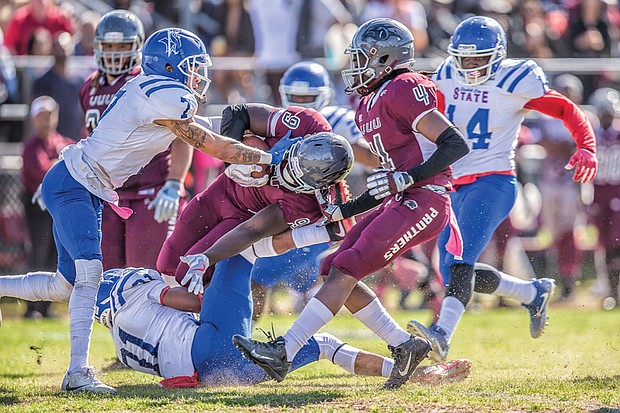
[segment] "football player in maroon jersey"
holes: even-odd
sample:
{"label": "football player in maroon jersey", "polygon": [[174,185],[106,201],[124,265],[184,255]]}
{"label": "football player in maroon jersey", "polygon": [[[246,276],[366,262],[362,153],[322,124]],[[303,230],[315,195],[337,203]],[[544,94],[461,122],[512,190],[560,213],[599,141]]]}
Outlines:
{"label": "football player in maroon jersey", "polygon": [[[374,293],[359,280],[383,267],[414,246],[435,238],[450,221],[451,211],[449,196],[451,172],[450,165],[469,152],[462,134],[437,110],[435,85],[428,77],[410,70],[414,62],[413,36],[405,26],[391,19],[374,19],[359,27],[346,53],[350,55],[350,68],[342,71],[348,93],[355,91],[362,96],[356,114],[356,123],[380,160],[383,168],[367,179],[368,190],[358,197],[341,205],[327,205],[325,212],[329,221],[337,221],[377,207],[348,233],[339,249],[324,260],[320,274],[327,276],[325,283],[314,298],[310,300],[294,324],[284,336],[266,344],[235,335],[232,339],[245,355],[265,370],[273,378],[281,382],[287,373],[292,359],[304,341],[330,320],[345,304],[356,318],[387,342],[396,366],[385,385],[388,390],[400,387],[430,351],[430,343],[425,339],[413,337],[396,323],[381,305]],[[459,245],[458,230],[454,227],[454,237],[449,247],[457,254]]]}

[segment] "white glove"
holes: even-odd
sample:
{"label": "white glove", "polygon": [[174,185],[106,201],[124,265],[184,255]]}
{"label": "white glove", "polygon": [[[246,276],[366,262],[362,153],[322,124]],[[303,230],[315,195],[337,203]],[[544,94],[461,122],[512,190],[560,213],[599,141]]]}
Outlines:
{"label": "white glove", "polygon": [[375,174],[374,174],[367,178],[367,187],[369,190],[369,194],[373,196],[378,200],[382,199],[390,195],[394,195],[405,190],[414,183],[413,178],[406,172],[400,172],[384,169],[374,169]]}
{"label": "white glove", "polygon": [[167,180],[154,199],[148,203],[147,209],[150,210],[155,209],[154,215],[154,219],[159,223],[168,221],[177,214],[179,206],[179,202],[181,195],[181,182],[177,180]]}
{"label": "white glove", "polygon": [[224,173],[231,179],[243,187],[259,187],[265,185],[269,179],[269,174],[267,173],[259,178],[253,178],[250,173],[262,171],[263,166],[259,165],[247,165],[231,164],[225,169]]}
{"label": "white glove", "polygon": [[335,222],[340,221],[344,219],[341,209],[339,205],[331,204],[327,204],[322,210],[323,216],[325,217],[318,222],[318,226],[325,226],[331,222]]}
{"label": "white glove", "polygon": [[180,261],[188,265],[189,268],[180,285],[185,286],[188,282],[187,288],[189,292],[197,295],[204,292],[203,276],[210,264],[207,256],[201,253],[196,254],[185,256],[181,256]]}
{"label": "white glove", "polygon": [[37,203],[39,207],[42,211],[46,211],[47,209],[45,204],[42,198],[42,185],[40,184],[37,188],[31,199],[31,203],[33,204]]}

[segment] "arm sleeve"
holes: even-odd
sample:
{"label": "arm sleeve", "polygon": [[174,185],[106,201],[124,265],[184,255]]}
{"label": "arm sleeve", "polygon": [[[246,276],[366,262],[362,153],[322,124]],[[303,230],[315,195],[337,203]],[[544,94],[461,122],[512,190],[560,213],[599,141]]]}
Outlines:
{"label": "arm sleeve", "polygon": [[443,94],[438,90],[437,91],[437,109],[441,114],[445,113],[445,98]]}
{"label": "arm sleeve", "polygon": [[584,112],[574,103],[558,92],[554,90],[550,90],[541,97],[530,100],[524,107],[527,109],[534,110],[563,121],[564,125],[568,129],[576,143],[578,148],[585,149],[595,153],[596,151],[596,140],[592,126]]}
{"label": "arm sleeve", "polygon": [[469,149],[462,134],[455,126],[451,126],[442,132],[436,141],[437,148],[427,160],[408,171],[415,183],[429,178],[437,174],[468,153]]}
{"label": "arm sleeve", "polygon": [[383,199],[378,200],[374,198],[374,196],[370,195],[368,190],[355,198],[340,205],[341,213],[342,211],[343,218],[349,218],[370,210],[375,207],[379,205],[383,202]]}

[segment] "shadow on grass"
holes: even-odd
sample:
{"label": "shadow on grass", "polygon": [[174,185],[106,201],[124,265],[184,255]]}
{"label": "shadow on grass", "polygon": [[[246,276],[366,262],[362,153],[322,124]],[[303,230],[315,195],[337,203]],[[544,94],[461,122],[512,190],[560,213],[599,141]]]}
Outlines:
{"label": "shadow on grass", "polygon": [[620,375],[613,375],[615,376],[599,377],[588,376],[571,380],[574,384],[599,390],[602,389],[616,389],[620,384]]}
{"label": "shadow on grass", "polygon": [[591,411],[590,413],[620,413],[620,408],[603,407],[603,408],[596,409]]}
{"label": "shadow on grass", "polygon": [[32,377],[39,376],[40,374],[32,372],[30,373],[4,373],[0,374],[0,378],[11,380],[27,378]]}
{"label": "shadow on grass", "polygon": [[334,390],[332,385],[327,389],[290,392],[290,388],[276,388],[266,393],[247,394],[243,389],[222,390],[217,388],[203,387],[196,389],[182,389],[168,390],[155,388],[151,385],[128,385],[126,386],[117,386],[118,394],[114,397],[131,399],[136,398],[143,398],[148,399],[140,404],[148,404],[154,407],[163,406],[181,399],[184,403],[193,403],[198,402],[231,407],[247,407],[265,405],[272,407],[285,407],[296,408],[321,403],[343,397],[346,393]]}

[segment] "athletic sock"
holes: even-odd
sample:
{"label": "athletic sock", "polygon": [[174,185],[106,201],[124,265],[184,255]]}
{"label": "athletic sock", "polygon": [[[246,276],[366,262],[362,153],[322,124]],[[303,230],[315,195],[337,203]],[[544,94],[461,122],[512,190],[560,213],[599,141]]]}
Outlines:
{"label": "athletic sock", "polygon": [[465,311],[465,307],[461,301],[456,298],[451,296],[448,296],[444,298],[441,309],[437,326],[444,330],[446,334],[446,338],[449,343],[460,320]]}
{"label": "athletic sock", "polygon": [[335,316],[319,299],[313,297],[306,305],[290,329],[285,333],[283,337],[285,341],[285,348],[288,362],[292,360],[296,354],[301,348],[310,338],[314,334]]}
{"label": "athletic sock", "polygon": [[389,345],[395,347],[410,339],[411,335],[396,323],[383,306],[378,298],[375,298],[366,306],[352,315],[381,338]]}
{"label": "athletic sock", "polygon": [[93,326],[94,312],[99,283],[103,270],[101,260],[76,260],[76,282],[69,301],[70,331],[70,344],[71,348],[70,363],[68,370],[69,374],[77,372],[88,365],[88,357],[90,341]]}
{"label": "athletic sock", "polygon": [[5,296],[23,299],[30,301],[54,301],[51,297],[49,284],[53,281],[54,273],[48,272],[33,272],[24,275],[6,276],[0,277],[0,296]]}
{"label": "athletic sock", "polygon": [[494,293],[498,295],[510,298],[515,299],[526,305],[531,303],[535,299],[537,291],[532,281],[530,280],[523,280],[513,276],[500,272],[501,278],[498,287]]}

